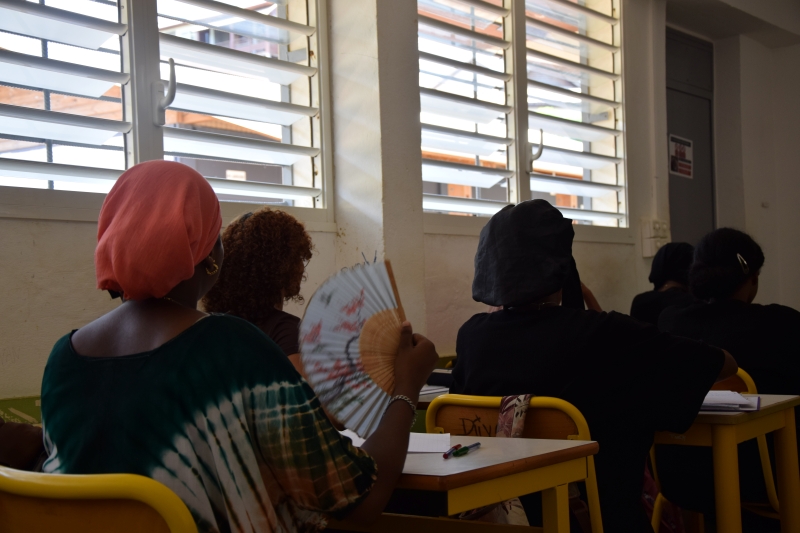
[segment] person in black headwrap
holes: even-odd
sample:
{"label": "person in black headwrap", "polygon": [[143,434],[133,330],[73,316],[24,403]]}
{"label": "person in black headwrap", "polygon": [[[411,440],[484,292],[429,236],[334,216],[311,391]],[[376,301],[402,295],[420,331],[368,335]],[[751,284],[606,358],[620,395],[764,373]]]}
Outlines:
{"label": "person in black headwrap", "polygon": [[[494,215],[481,232],[475,260],[473,299],[491,306],[502,306],[502,310],[474,315],[459,329],[452,393],[491,396],[530,394],[562,398],[576,406],[585,416],[593,438],[601,444],[596,464],[604,527],[607,532],[652,532],[641,501],[644,464],[656,430],[683,432],[690,427],[711,384],[736,372],[736,363],[728,353],[700,342],[672,336],[624,315],[583,309],[579,279],[572,254],[573,224],[545,200],[534,200],[507,207]],[[540,524],[533,497],[522,497],[531,526]]]}
{"label": "person in black headwrap", "polygon": [[639,294],[634,299],[631,306],[630,316],[644,322],[656,325],[660,314],[666,308],[674,305],[683,306],[691,304],[694,300],[689,291],[688,275],[693,259],[694,248],[689,243],[668,243],[659,249],[653,260],[649,280],[654,286],[654,290]]}

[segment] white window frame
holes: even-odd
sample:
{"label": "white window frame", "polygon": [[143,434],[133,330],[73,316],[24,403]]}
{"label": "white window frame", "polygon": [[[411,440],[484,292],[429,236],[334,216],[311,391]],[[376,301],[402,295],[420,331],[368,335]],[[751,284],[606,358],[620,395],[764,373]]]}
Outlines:
{"label": "white window frame", "polygon": [[[159,34],[157,22],[157,0],[119,0],[121,22],[128,25],[128,30],[136,39],[122,37],[123,72],[132,74],[136,79],[122,85],[124,113],[125,120],[133,124],[130,132],[125,134],[125,150],[128,167],[142,161],[164,159],[163,136],[160,126],[156,124],[158,94],[156,87],[162,84],[159,68],[160,56],[158,48]],[[333,186],[333,153],[332,146],[330,72],[328,24],[328,0],[307,0],[309,25],[316,28],[317,38],[310,40],[310,51],[316,57],[319,95],[319,113],[315,119],[320,151],[315,171],[322,192],[314,199],[314,208],[277,206],[304,222],[308,231],[335,232]],[[2,186],[0,190],[0,218],[7,218],[91,222],[97,221],[105,194],[98,193]],[[242,213],[261,208],[266,204],[252,202],[220,201],[224,224]],[[97,169],[92,177],[113,179],[122,172]],[[136,62],[136,69],[131,69],[131,62]]]}
{"label": "white window frame", "polygon": [[[512,80],[506,83],[506,104],[514,109],[506,116],[508,136],[513,140],[509,147],[507,168],[514,173],[508,180],[508,204],[514,204],[531,199],[529,171],[532,163],[532,144],[528,140],[528,112],[527,91],[528,84],[527,69],[526,15],[525,0],[504,0],[503,5],[508,11],[504,24],[504,39],[512,43],[506,54],[506,73],[511,74]],[[621,163],[624,168],[625,184],[619,194],[624,196],[626,226],[618,227],[575,225],[575,241],[617,244],[634,244],[636,240],[630,217],[629,190],[629,181],[627,177],[627,155]],[[430,234],[472,236],[479,235],[487,220],[487,216],[456,216],[444,213],[426,212],[423,214],[424,232]],[[623,67],[621,77],[622,102],[620,107],[625,107],[624,84],[626,72]],[[623,24],[622,8],[620,0],[616,6],[619,16],[619,26]],[[622,144],[627,146],[624,129],[620,134]],[[624,49],[626,42],[623,38],[620,52],[624,61]],[[525,139],[521,144],[517,139]]]}

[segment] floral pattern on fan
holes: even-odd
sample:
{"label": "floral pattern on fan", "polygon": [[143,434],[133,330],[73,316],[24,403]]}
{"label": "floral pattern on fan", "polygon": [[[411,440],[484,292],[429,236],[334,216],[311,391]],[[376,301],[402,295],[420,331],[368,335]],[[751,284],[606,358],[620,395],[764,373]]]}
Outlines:
{"label": "floral pattern on fan", "polygon": [[327,280],[310,299],[301,325],[300,336],[301,359],[309,382],[327,411],[348,428],[365,438],[375,430],[387,406],[394,387],[394,362],[399,344],[401,327],[404,318],[389,262],[358,266],[335,275]]}

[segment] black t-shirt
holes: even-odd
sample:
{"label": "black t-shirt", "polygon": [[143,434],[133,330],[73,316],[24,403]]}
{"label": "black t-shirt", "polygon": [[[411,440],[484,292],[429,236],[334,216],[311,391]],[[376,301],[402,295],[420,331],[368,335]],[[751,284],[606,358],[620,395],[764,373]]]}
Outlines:
{"label": "black t-shirt", "polygon": [[287,356],[300,353],[299,338],[300,318],[285,312],[281,310],[273,309],[270,313],[255,323],[272,341],[276,343]]}
{"label": "black t-shirt", "polygon": [[687,306],[694,302],[694,298],[686,291],[678,287],[674,287],[663,291],[650,291],[637,295],[634,299],[631,306],[630,316],[638,320],[654,325],[658,324],[658,319],[662,311],[668,307],[673,306]]}
{"label": "black t-shirt", "polygon": [[664,311],[658,323],[659,329],[712,344],[730,352],[740,367],[751,375],[760,393],[769,394],[800,394],[800,345],[797,341],[797,335],[800,330],[800,312],[788,307],[775,304],[769,305],[748,304],[734,300],[728,300],[709,303],[697,302],[685,308],[671,307]]}
{"label": "black t-shirt", "polygon": [[533,311],[502,311],[475,315],[460,328],[457,341],[457,357],[451,393],[496,396],[527,394],[557,397],[574,404],[585,416],[593,438],[600,444],[600,450],[595,459],[605,531],[643,532],[651,530],[641,503],[642,482],[646,458],[656,430],[683,432],[690,427],[707,392],[722,368],[724,356],[721,351],[703,343],[661,333],[653,326],[646,325],[618,313],[602,313],[556,307]]}

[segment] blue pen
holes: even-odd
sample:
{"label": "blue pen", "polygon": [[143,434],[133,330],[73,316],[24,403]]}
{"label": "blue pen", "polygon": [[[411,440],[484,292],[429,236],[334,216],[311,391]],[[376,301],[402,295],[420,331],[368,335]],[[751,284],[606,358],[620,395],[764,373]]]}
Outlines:
{"label": "blue pen", "polygon": [[476,443],[463,447],[453,452],[453,457],[460,457],[467,454],[471,451],[476,449],[480,447],[481,443],[477,441]]}

